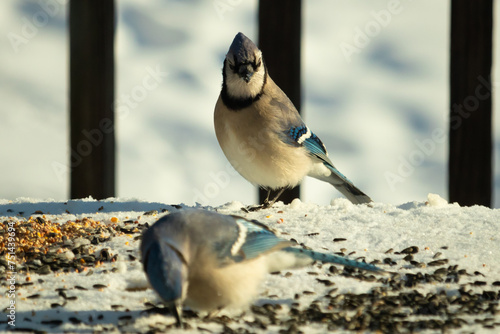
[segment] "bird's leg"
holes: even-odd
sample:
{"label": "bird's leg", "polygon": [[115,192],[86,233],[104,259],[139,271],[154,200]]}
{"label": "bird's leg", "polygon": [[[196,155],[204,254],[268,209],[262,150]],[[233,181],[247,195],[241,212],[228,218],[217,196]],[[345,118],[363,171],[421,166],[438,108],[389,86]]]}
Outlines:
{"label": "bird's leg", "polygon": [[268,189],[267,195],[265,200],[263,204],[261,204],[254,206],[243,207],[240,209],[246,212],[246,213],[250,212],[254,212],[259,210],[263,208],[265,208],[265,206],[269,199],[271,191],[272,190]]}
{"label": "bird's leg", "polygon": [[181,328],[182,326],[182,305],[176,303],[172,308],[172,310],[176,319],[176,327]]}
{"label": "bird's leg", "polygon": [[268,201],[271,192],[269,189],[268,194],[266,199],[262,205],[262,208],[269,208],[275,203],[285,190],[287,188],[281,188],[275,197],[269,202],[269,199]]}
{"label": "bird's leg", "polygon": [[216,309],[211,311],[207,314],[206,319],[209,319],[215,316],[221,311],[223,307],[220,307]]}
{"label": "bird's leg", "polygon": [[244,211],[248,213],[249,212],[254,212],[259,210],[263,208],[263,204],[260,205],[252,206],[245,207],[247,208],[244,207],[240,208]]}
{"label": "bird's leg", "polygon": [[253,206],[248,207],[243,210],[248,212],[251,211],[257,211],[261,209],[266,209],[271,207],[282,194],[285,190],[287,188],[281,188],[275,197],[270,201],[269,202],[270,193],[271,195],[271,190],[269,189],[267,193],[266,199],[264,201],[261,205]]}
{"label": "bird's leg", "polygon": [[266,199],[264,200],[264,204],[267,203],[268,203],[271,192],[271,189],[268,189]]}

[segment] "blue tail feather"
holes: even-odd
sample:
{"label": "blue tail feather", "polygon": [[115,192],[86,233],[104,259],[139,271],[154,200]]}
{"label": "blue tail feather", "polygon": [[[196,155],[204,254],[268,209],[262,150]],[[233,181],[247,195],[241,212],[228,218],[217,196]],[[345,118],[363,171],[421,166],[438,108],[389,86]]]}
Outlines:
{"label": "blue tail feather", "polygon": [[300,258],[306,257],[318,262],[337,264],[369,271],[381,273],[385,273],[384,270],[374,265],[354,260],[348,259],[344,257],[331,254],[322,253],[304,249],[288,247],[282,250],[292,253],[296,256]]}

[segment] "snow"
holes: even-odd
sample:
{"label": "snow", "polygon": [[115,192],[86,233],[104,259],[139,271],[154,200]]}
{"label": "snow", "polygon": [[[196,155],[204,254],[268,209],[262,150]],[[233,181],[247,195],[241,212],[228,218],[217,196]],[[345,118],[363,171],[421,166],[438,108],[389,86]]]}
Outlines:
{"label": "snow", "polygon": [[[68,169],[64,168],[71,153],[68,149],[67,0],[0,1],[0,30],[5,38],[0,41],[0,96],[2,101],[0,199],[0,219],[22,220],[42,210],[47,220],[60,223],[89,217],[109,225],[114,218],[120,224],[129,219],[152,223],[162,216],[162,210],[176,211],[174,204],[236,214],[264,222],[286,237],[325,252],[355,252],[351,257],[363,256],[368,261],[390,257],[398,263],[389,270],[404,273],[417,272],[400,255],[384,254],[389,248],[399,251],[410,246],[420,247],[414,261],[429,263],[438,252],[454,266],[483,273],[489,290],[493,281],[500,281],[499,210],[477,206],[463,207],[446,201],[447,144],[449,23],[450,1],[400,1],[389,21],[371,35],[358,52],[346,57],[340,46],[355,43],[357,34],[376,22],[377,13],[390,8],[387,0],[363,2],[321,0],[303,2],[303,109],[308,126],[323,140],[335,165],[376,201],[372,207],[352,205],[329,185],[313,179],[304,180],[302,200],[247,214],[239,208],[256,202],[255,189],[236,173],[220,151],[213,129],[213,109],[220,90],[222,60],[236,32],[242,31],[256,42],[257,1],[222,1],[231,5],[226,13],[217,12],[213,1],[119,1],[116,43],[116,88],[118,160],[117,198],[68,200]],[[119,261],[106,263],[90,272],[30,276],[33,285],[18,287],[17,326],[56,332],[89,332],[102,330],[140,332],[174,323],[171,316],[144,312],[146,301],[159,302],[154,292],[147,285],[140,262],[129,260],[128,254],[138,258],[138,240],[125,236],[118,236],[93,247],[96,254],[106,247]],[[329,290],[315,278],[333,279],[340,293],[364,293],[375,284],[333,275],[321,267],[298,269],[291,274],[269,275],[256,304],[277,303],[285,306],[279,313],[283,317],[299,292],[314,291],[314,295],[301,294],[298,302],[303,307]],[[500,116],[494,120],[495,209],[500,207]],[[219,333],[223,326],[198,319],[187,319],[193,329],[181,332],[196,333],[198,327]],[[422,291],[457,292],[458,284],[435,283],[417,287]],[[479,333],[490,332],[470,317],[464,331]],[[324,327],[316,324],[301,329],[308,333],[324,332]],[[77,301],[65,300],[54,290],[65,286],[67,297],[77,297]],[[23,42],[13,47],[10,34],[23,36]],[[40,322],[56,319],[64,320],[60,327]],[[0,304],[3,310],[9,301],[2,292]],[[391,173],[401,177],[396,183],[387,178]],[[64,307],[52,308],[50,304],[67,302]],[[495,6],[495,19],[500,18],[500,6]],[[495,101],[500,100],[500,92],[494,89]],[[495,51],[495,64],[499,63],[500,52]],[[240,311],[222,311],[234,317]],[[494,79],[498,77],[499,66],[494,66]],[[425,274],[434,268],[417,268]],[[81,319],[83,323],[71,323],[70,318]],[[103,284],[107,288],[93,289],[95,284]],[[158,215],[143,214],[157,209]],[[333,238],[348,239],[334,244]],[[490,316],[499,324],[498,314]],[[72,251],[63,254],[70,260]],[[39,293],[38,299],[26,298]],[[280,329],[270,326],[269,333]],[[136,93],[146,90],[144,97]]]}
{"label": "snow", "polygon": [[[342,198],[332,200],[330,205],[322,205],[294,200],[290,205],[276,204],[270,209],[245,213],[240,202],[230,202],[218,207],[204,207],[225,214],[235,214],[263,222],[287,239],[294,239],[316,250],[326,252],[339,252],[341,248],[353,258],[364,257],[367,262],[390,257],[397,262],[397,266],[379,265],[384,269],[402,274],[415,272],[432,273],[437,267],[414,268],[402,259],[403,255],[386,254],[391,247],[396,252],[415,245],[420,251],[413,256],[416,261],[427,263],[433,261],[436,253],[441,252],[439,259],[448,259],[448,265],[457,265],[471,273],[478,271],[485,276],[479,279],[486,282],[485,290],[500,290],[491,283],[500,280],[500,225],[500,210],[478,206],[464,207],[446,201],[437,194],[428,194],[426,199],[397,205],[375,202],[372,206],[354,205]],[[92,269],[93,274],[89,275],[89,271],[40,275],[32,273],[29,279],[35,284],[16,287],[16,327],[44,330],[50,333],[63,332],[85,333],[100,330],[136,332],[145,332],[151,328],[165,328],[175,322],[171,315],[149,314],[145,302],[156,304],[160,301],[148,285],[140,262],[129,257],[139,258],[139,240],[132,235],[121,235],[94,246],[95,255],[107,247],[111,255],[118,254],[118,260]],[[110,198],[99,202],[90,198],[65,202],[25,198],[16,200],[0,200],[0,220],[23,220],[30,216],[43,216],[46,220],[59,223],[88,217],[106,224],[116,221],[121,225],[127,220],[137,220],[140,224],[153,223],[162,216],[178,209],[168,204],[131,199]],[[291,304],[297,301],[302,308],[327,293],[331,288],[318,283],[317,278],[332,280],[338,289],[337,294],[354,293],[366,293],[379,283],[367,282],[328,273],[328,265],[321,268],[318,265],[268,276],[255,303],[260,306],[267,303],[283,305],[283,309],[277,313],[284,318]],[[423,293],[443,291],[450,295],[456,294],[458,288],[465,285],[462,279],[461,284],[439,283],[421,285],[411,288]],[[172,329],[172,333],[197,333],[200,327],[217,333],[223,330],[220,324],[187,318],[190,330],[178,330]],[[240,318],[242,310],[225,310],[220,314],[240,319],[227,325],[234,329],[247,327],[245,320],[251,322],[256,316],[248,312]],[[485,328],[470,316],[467,324],[456,332],[492,333],[496,331]],[[68,298],[75,296],[77,300],[66,300],[64,307],[51,308],[51,304],[65,302],[55,289],[63,287]],[[307,333],[321,333],[326,329],[317,323],[298,328]],[[0,304],[3,310],[8,304],[9,299],[2,293]],[[489,316],[492,322],[500,323],[500,312]],[[276,333],[282,328],[270,325],[265,332]],[[55,326],[43,321],[62,320],[62,324]],[[21,274],[16,277],[19,283],[26,282],[26,276]],[[333,238],[346,238],[345,242],[333,242]],[[81,320],[78,324],[71,322],[70,318]],[[144,214],[156,209],[158,214]],[[26,298],[36,294],[40,296],[34,299]],[[94,288],[97,283],[104,287]],[[254,332],[260,332],[254,328],[249,328]],[[42,213],[32,215],[36,210]]]}
{"label": "snow", "polygon": [[[336,167],[376,201],[397,204],[424,197],[430,192],[446,195],[448,107],[449,0],[393,1],[381,0],[365,2],[320,0],[303,3],[303,110],[308,125],[324,142]],[[117,196],[141,198],[145,200],[217,206],[235,200],[247,203],[256,202],[256,190],[232,169],[219,148],[213,129],[213,110],[220,90],[222,61],[235,34],[240,31],[256,41],[257,1],[142,1],[124,0],[117,2],[116,69],[117,144]],[[67,0],[0,1],[0,30],[5,38],[0,40],[0,93],[3,109],[0,129],[1,155],[13,159],[2,166],[0,197],[13,199],[23,196],[64,200],[68,198],[68,149]],[[303,200],[324,205],[339,194],[326,184],[308,177],[303,184]],[[495,162],[494,207],[500,207],[500,118],[495,116]],[[359,53],[345,56],[340,46],[357,43]],[[26,39],[14,47],[8,38],[9,34],[16,34]],[[230,4],[226,13],[218,12],[214,3]],[[391,182],[388,172],[401,176],[397,182]],[[391,9],[391,15],[381,22],[380,14]],[[34,21],[48,12],[48,21]],[[368,39],[359,38],[360,32],[369,32]],[[500,6],[495,6],[495,18],[499,17]],[[500,100],[499,91],[494,90],[496,100]],[[500,53],[495,51],[495,65]],[[496,78],[499,66],[494,66]],[[395,9],[390,3],[398,3]]]}

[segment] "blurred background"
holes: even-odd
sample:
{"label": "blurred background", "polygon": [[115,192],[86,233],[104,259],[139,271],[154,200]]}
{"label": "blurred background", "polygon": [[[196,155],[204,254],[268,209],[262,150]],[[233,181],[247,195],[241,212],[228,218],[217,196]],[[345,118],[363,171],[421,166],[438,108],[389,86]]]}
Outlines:
{"label": "blurred background", "polygon": [[[450,2],[441,0],[399,1],[398,11],[384,21],[376,14],[388,9],[388,1],[304,0],[302,36],[302,110],[306,123],[324,142],[336,167],[376,201],[395,204],[425,200],[428,193],[436,193],[447,198],[447,167],[449,96],[448,85]],[[235,200],[248,204],[257,203],[257,190],[232,169],[218,145],[213,128],[213,112],[222,82],[221,69],[225,54],[236,33],[241,31],[257,43],[257,1],[218,0],[214,1],[184,0],[138,2],[130,0],[117,0],[116,65],[116,83],[117,197],[172,203],[218,205]],[[59,0],[23,1],[5,0],[0,3],[0,30],[2,34],[0,53],[0,198],[11,199],[22,197],[63,200],[69,198],[68,59],[67,1]],[[302,200],[324,205],[341,195],[328,184],[307,177],[302,188]],[[494,207],[500,208],[500,119],[494,116]],[[494,97],[494,114],[498,114],[500,95],[496,90]],[[500,22],[499,5],[495,7],[495,23]],[[446,135],[438,140],[432,135],[441,131]],[[496,45],[494,63],[498,63],[499,53]],[[494,83],[500,71],[494,65]]]}

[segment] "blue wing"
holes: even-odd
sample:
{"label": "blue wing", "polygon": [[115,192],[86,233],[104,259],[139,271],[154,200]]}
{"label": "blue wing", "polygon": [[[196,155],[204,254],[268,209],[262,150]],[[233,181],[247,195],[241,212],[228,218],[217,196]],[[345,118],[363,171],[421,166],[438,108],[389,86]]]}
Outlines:
{"label": "blue wing", "polygon": [[223,265],[229,260],[229,262],[238,262],[253,259],[277,249],[281,249],[293,245],[293,243],[278,237],[264,225],[256,221],[250,221],[243,218],[234,216],[233,218],[236,226],[236,237],[230,242],[220,243],[215,246],[220,256],[220,259]]}
{"label": "blue wing", "polygon": [[297,127],[293,127],[287,132],[288,136],[293,142],[296,145],[305,147],[311,156],[315,157],[321,161],[322,161],[324,165],[343,180],[347,182],[352,182],[340,172],[333,164],[329,158],[325,145],[322,142],[307,126],[303,125]]}
{"label": "blue wing", "polygon": [[319,138],[313,133],[310,130],[307,126],[303,125],[301,126],[293,127],[288,130],[287,135],[290,140],[296,145],[305,147],[308,151],[310,155],[314,156],[324,162],[331,164],[331,162],[327,155],[327,151],[325,146]]}
{"label": "blue wing", "polygon": [[329,158],[325,147],[321,140],[304,125],[293,127],[286,132],[287,142],[293,145],[304,147],[308,152],[310,156],[318,160],[331,171],[331,175],[324,177],[321,175],[310,175],[319,179],[330,183],[334,186],[345,196],[352,202],[357,204],[364,203],[370,203],[372,200],[360,190],[343,174],[335,167]]}
{"label": "blue wing", "polygon": [[283,248],[289,246],[291,242],[278,237],[264,225],[255,221],[250,221],[242,219],[235,221],[246,229],[246,238],[240,249],[239,253],[246,259],[251,259],[259,256],[262,254],[269,252],[278,248]]}

